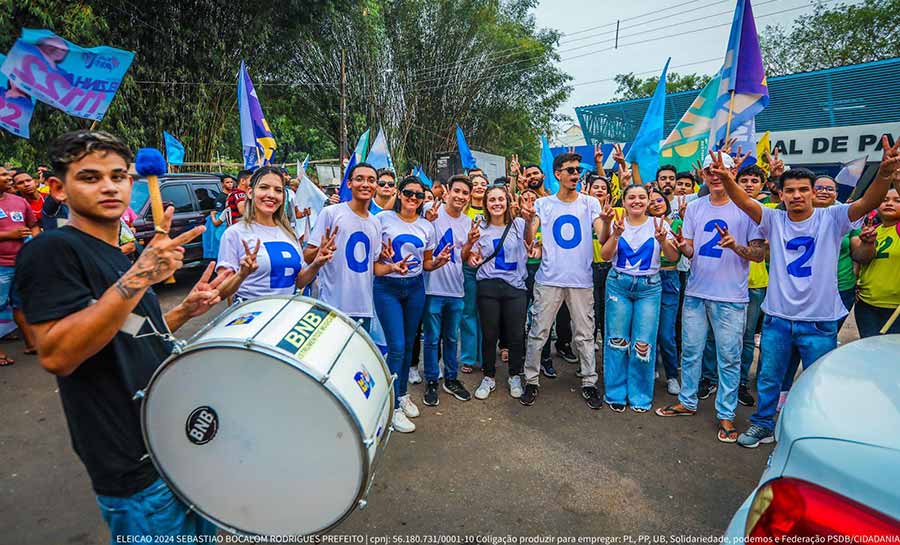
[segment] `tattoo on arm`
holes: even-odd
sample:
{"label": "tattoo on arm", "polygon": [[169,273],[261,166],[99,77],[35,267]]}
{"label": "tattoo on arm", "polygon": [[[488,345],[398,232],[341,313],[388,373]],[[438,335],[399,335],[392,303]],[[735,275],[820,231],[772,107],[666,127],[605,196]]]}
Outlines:
{"label": "tattoo on arm", "polygon": [[126,299],[131,299],[143,289],[152,284],[152,279],[156,277],[161,269],[164,261],[159,255],[155,248],[149,247],[144,250],[141,256],[132,268],[128,271],[115,283],[115,287],[122,297]]}
{"label": "tattoo on arm", "polygon": [[753,240],[749,242],[749,246],[744,246],[738,245],[735,247],[735,251],[738,255],[747,260],[750,261],[758,262],[764,259],[765,255],[765,243],[761,240]]}

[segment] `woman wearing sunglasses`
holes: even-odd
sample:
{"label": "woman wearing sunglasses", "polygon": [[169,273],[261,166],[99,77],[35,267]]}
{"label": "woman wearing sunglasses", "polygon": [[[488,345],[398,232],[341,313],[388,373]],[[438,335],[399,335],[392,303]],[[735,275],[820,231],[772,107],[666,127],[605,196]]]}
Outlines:
{"label": "woman wearing sunglasses", "polygon": [[[470,250],[464,247],[463,257],[476,271],[478,308],[483,339],[482,346],[483,380],[474,395],[479,399],[486,399],[495,388],[496,356],[502,328],[504,341],[509,345],[509,392],[512,397],[519,398],[523,392],[521,375],[524,364],[525,323],[527,310],[527,294],[525,280],[527,275],[526,260],[532,240],[528,240],[530,233],[526,233],[526,220],[513,217],[510,210],[510,195],[504,186],[493,186],[485,192],[486,215],[478,224],[480,237]],[[535,214],[531,206],[521,209],[524,216],[531,218]]]}
{"label": "woman wearing sunglasses", "polygon": [[[384,331],[388,346],[387,362],[391,373],[398,376],[394,383],[395,395],[394,430],[404,433],[415,432],[415,426],[409,419],[419,415],[419,410],[407,394],[409,373],[415,336],[422,318],[425,301],[425,288],[422,272],[436,270],[448,262],[453,248],[447,245],[438,255],[432,255],[437,241],[433,225],[421,216],[425,197],[423,184],[418,178],[410,176],[401,181],[393,208],[376,216],[381,228],[382,246],[381,258],[375,265],[373,296],[376,313]],[[462,400],[469,400],[469,394],[458,380],[445,380],[444,390]]]}
{"label": "woman wearing sunglasses", "polygon": [[[671,395],[679,395],[680,387],[678,368],[679,364],[676,337],[676,326],[680,301],[680,294],[681,284],[677,265],[681,255],[679,250],[678,255],[679,259],[669,260],[663,254],[660,259],[660,269],[659,273],[662,288],[657,346],[666,376],[667,392]],[[673,219],[671,213],[671,204],[663,194],[655,189],[651,189],[649,195],[648,216],[665,220],[669,225],[674,234],[680,233],[683,221],[680,217]]]}
{"label": "woman wearing sunglasses", "polygon": [[609,207],[604,212],[601,219],[612,227],[603,233],[605,240],[601,252],[603,258],[614,263],[606,284],[606,312],[607,340],[604,347],[604,368],[605,400],[614,412],[623,412],[629,403],[635,412],[646,412],[652,404],[655,354],[654,346],[658,331],[661,296],[661,282],[659,272],[661,254],[670,262],[677,262],[678,254],[669,225],[664,219],[647,216],[651,194],[645,186],[632,185],[626,188],[623,195],[624,218],[618,219]]}

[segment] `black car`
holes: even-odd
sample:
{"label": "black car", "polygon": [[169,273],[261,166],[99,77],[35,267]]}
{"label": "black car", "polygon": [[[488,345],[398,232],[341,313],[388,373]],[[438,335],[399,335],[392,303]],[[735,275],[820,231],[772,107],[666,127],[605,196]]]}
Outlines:
{"label": "black car", "polygon": [[[209,173],[179,173],[160,176],[159,180],[161,195],[164,207],[173,206],[175,210],[169,236],[174,237],[199,225],[204,225],[208,216],[215,208],[216,197],[223,192],[221,182],[225,174]],[[142,245],[146,245],[154,237],[154,226],[149,198],[147,182],[145,178],[135,178],[130,205],[138,217],[134,223],[135,234]],[[185,245],[185,264],[203,260],[202,236]]]}

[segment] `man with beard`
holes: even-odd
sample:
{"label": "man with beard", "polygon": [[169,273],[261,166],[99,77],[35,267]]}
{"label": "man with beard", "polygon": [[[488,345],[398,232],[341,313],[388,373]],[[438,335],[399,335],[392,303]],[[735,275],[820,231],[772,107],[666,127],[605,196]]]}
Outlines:
{"label": "man with beard", "polygon": [[544,185],[544,174],[540,166],[533,164],[525,165],[524,171],[527,187],[537,193],[539,197],[548,196]]}

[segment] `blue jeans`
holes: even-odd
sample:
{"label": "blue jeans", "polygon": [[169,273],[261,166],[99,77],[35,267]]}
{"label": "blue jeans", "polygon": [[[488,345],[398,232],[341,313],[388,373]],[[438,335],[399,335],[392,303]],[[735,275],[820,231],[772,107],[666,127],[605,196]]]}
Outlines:
{"label": "blue jeans", "polygon": [[[788,392],[792,386],[801,362],[801,358],[798,351],[795,347],[792,353],[791,358],[782,383],[781,392]],[[849,313],[854,307],[856,300],[856,292],[855,287],[847,290],[839,291],[840,296],[843,304]],[[837,325],[837,330],[839,333],[849,314],[838,320]],[[862,328],[858,330],[862,339],[867,336]],[[857,324],[859,328],[859,317],[860,313],[858,309],[856,313]],[[879,330],[887,319],[887,316],[878,327]]]}
{"label": "blue jeans", "polygon": [[678,379],[678,352],[676,338],[676,324],[679,308],[681,283],[679,272],[675,270],[660,270],[660,275],[662,288],[658,335],[657,342],[659,349],[659,358],[662,362],[667,379]]}
{"label": "blue jeans", "polygon": [[425,301],[424,276],[420,274],[414,277],[398,278],[384,276],[375,278],[373,289],[374,306],[385,334],[388,347],[387,363],[391,373],[397,377],[394,383],[395,395],[395,408],[399,408],[399,399],[407,394],[409,371],[412,359],[412,350],[417,330],[422,319]]}
{"label": "blue jeans", "polygon": [[[605,399],[608,404],[631,404],[634,408],[649,409],[652,403],[655,362],[655,341],[658,331],[662,288],[659,274],[644,276],[633,276],[611,269],[608,275],[606,285],[606,306],[605,310],[606,340],[604,347],[604,375]],[[643,356],[636,347],[640,343],[648,348]]]}
{"label": "blue jeans", "polygon": [[445,380],[456,380],[458,371],[457,352],[457,344],[461,317],[464,306],[464,298],[433,295],[427,295],[423,320],[424,324],[424,367],[426,381],[437,381],[440,372],[438,364],[438,344],[440,340],[443,345],[444,375]]}
{"label": "blue jeans", "polygon": [[837,320],[817,322],[795,321],[768,315],[764,318],[761,344],[766,347],[761,356],[761,368],[757,375],[757,387],[759,395],[759,404],[757,410],[750,418],[751,423],[769,430],[774,430],[774,418],[783,380],[794,348],[798,351],[805,369],[837,346]]}
{"label": "blue jeans", "polygon": [[15,267],[0,266],[0,337],[4,336],[16,330],[17,327],[13,319],[12,306],[12,292]]}
{"label": "blue jeans", "polygon": [[717,365],[720,382],[716,397],[716,406],[717,418],[721,420],[734,420],[740,375],[741,357],[746,316],[747,303],[735,303],[714,301],[686,295],[683,308],[682,329],[682,385],[679,401],[683,406],[691,410],[697,410],[698,400],[697,394],[702,366],[701,360],[707,344],[707,338],[712,336],[715,340]]}
{"label": "blue jeans", "polygon": [[461,339],[460,354],[459,360],[462,364],[477,367],[482,367],[481,356],[482,338],[478,314],[477,299],[476,269],[463,264],[464,278],[464,304],[459,329],[459,334]]}
{"label": "blue jeans", "polygon": [[[756,328],[759,318],[762,313],[761,309],[761,305],[766,295],[766,288],[749,288],[749,301],[747,305],[746,316],[746,320],[743,338],[743,347],[741,357],[740,385],[749,385],[749,373],[753,362],[755,350],[755,334]],[[759,374],[759,368],[756,373]]]}
{"label": "blue jeans", "polygon": [[[130,538],[149,536],[159,537],[198,536],[215,536],[217,527],[189,509],[182,501],[178,499],[161,479],[160,478],[143,490],[129,497],[117,497],[98,495],[96,499],[102,515],[110,530],[111,536],[110,544],[125,543]],[[179,540],[173,539],[173,543]]]}

